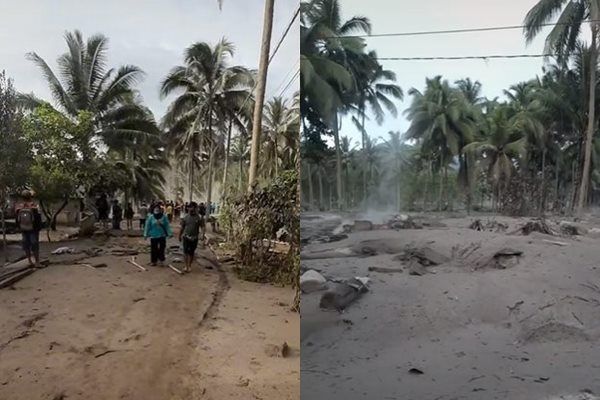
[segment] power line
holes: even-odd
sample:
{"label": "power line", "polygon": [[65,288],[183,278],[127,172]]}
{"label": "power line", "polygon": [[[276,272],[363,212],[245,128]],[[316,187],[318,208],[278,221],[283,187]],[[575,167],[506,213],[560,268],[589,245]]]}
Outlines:
{"label": "power line", "polygon": [[[354,35],[331,37],[332,38],[365,38],[388,37],[411,36],[431,35],[442,34],[451,34],[462,33],[479,32],[494,31],[509,30],[522,29],[526,27],[525,25],[512,25],[508,26],[482,27],[474,28],[452,29],[441,30],[423,31],[388,33],[374,34]],[[542,27],[564,25],[571,25],[571,23],[559,22],[553,23],[546,23],[538,25]],[[582,23],[589,23],[600,22],[600,20],[591,20],[587,21],[582,21]]]}
{"label": "power line", "polygon": [[440,60],[478,60],[501,59],[529,58],[534,58],[553,57],[558,55],[556,54],[514,54],[510,55],[490,55],[468,56],[440,56],[418,57],[379,57],[375,60],[390,61],[417,61]]}
{"label": "power line", "polygon": [[[287,35],[294,21],[299,14],[301,8],[298,8],[292,17],[287,27],[270,57],[267,63],[269,65],[279,49],[283,41]],[[239,108],[238,115],[242,111],[244,107],[256,89],[258,83],[258,79],[254,84],[252,88],[247,96]]]}
{"label": "power line", "polygon": [[275,93],[279,91],[286,83],[288,79],[291,75],[299,66],[300,60],[299,62],[299,58],[296,62],[288,72],[274,91]]}
{"label": "power line", "polygon": [[287,90],[290,86],[296,79],[299,75],[300,74],[300,70],[298,69],[287,84],[280,93],[278,97],[282,97],[283,95]]}
{"label": "power line", "polygon": [[269,59],[269,64],[275,56],[281,45],[283,41],[287,35],[293,24],[295,20],[298,16],[300,12],[300,7],[298,7],[298,8],[292,17],[287,27],[275,48]]}

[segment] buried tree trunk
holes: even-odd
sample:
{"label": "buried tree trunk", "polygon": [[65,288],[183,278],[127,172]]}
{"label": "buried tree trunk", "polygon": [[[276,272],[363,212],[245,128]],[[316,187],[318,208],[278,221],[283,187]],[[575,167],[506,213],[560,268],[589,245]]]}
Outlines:
{"label": "buried tree trunk", "polygon": [[324,207],[323,185],[322,178],[322,174],[320,170],[318,170],[317,173],[318,182],[319,186],[319,207],[320,209]]}

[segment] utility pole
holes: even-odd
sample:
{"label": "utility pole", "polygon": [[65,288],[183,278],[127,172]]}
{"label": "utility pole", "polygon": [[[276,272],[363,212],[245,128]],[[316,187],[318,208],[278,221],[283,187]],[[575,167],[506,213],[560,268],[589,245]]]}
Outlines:
{"label": "utility pole", "polygon": [[265,0],[265,5],[262,40],[258,73],[258,80],[256,89],[254,110],[253,115],[253,123],[250,160],[248,187],[248,193],[252,192],[255,186],[256,180],[262,123],[262,115],[266,86],[272,30],[273,20],[274,0]]}

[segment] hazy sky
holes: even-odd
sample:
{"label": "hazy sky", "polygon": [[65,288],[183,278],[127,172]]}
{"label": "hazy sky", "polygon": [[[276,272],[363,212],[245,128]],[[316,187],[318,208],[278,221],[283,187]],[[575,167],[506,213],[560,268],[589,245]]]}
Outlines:
{"label": "hazy sky", "polygon": [[[214,44],[224,36],[235,44],[237,48],[234,63],[257,69],[262,31],[264,0],[225,0],[222,12],[218,9],[217,0],[95,0],[0,0],[1,17],[0,30],[0,70],[4,69],[9,77],[13,78],[17,89],[23,92],[34,92],[37,96],[50,100],[50,92],[38,69],[24,57],[27,52],[35,51],[55,69],[58,56],[67,50],[63,35],[66,30],[80,29],[86,37],[100,32],[109,38],[109,67],[127,64],[137,65],[147,73],[139,87],[142,97],[158,118],[162,117],[169,101],[161,101],[158,94],[160,82],[172,67],[181,63],[184,49],[194,42],[203,41]],[[286,77],[291,78],[293,68],[298,68],[299,50],[299,26],[297,19],[269,68],[267,96],[278,95],[283,88]],[[299,4],[299,0],[276,0],[275,7],[272,47],[276,44]],[[289,96],[300,87],[297,79],[284,94]]]}
{"label": "hazy sky", "polygon": [[[355,15],[368,17],[372,21],[373,33],[404,32],[514,25],[522,25],[525,14],[538,0],[424,0],[420,1],[362,0],[340,0],[345,20]],[[451,82],[466,77],[480,81],[483,86],[483,95],[491,98],[502,95],[502,90],[517,82],[527,80],[541,74],[542,58],[527,59],[441,61],[382,61],[383,66],[397,74],[399,84],[405,92],[405,100],[398,105],[400,113],[410,105],[411,98],[406,94],[411,87],[423,90],[426,78],[441,75]],[[549,29],[544,30],[538,39],[526,47],[522,29],[515,30],[422,36],[368,38],[368,47],[377,51],[379,57],[467,56],[506,54],[543,54],[545,36]],[[374,122],[368,123],[368,131],[371,137],[386,137],[389,130],[407,131],[409,123],[401,113],[396,120],[390,114],[381,127]],[[344,121],[342,135],[349,135],[358,141],[360,136],[349,121]]]}

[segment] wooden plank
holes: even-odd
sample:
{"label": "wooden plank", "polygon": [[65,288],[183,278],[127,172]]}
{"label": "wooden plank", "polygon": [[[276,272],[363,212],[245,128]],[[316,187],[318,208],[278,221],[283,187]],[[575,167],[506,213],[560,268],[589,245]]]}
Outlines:
{"label": "wooden plank", "polygon": [[173,266],[174,265],[169,264],[168,267],[177,273],[181,275],[183,274],[183,272]]}
{"label": "wooden plank", "polygon": [[0,281],[0,288],[4,288],[12,285],[18,281],[29,275],[35,271],[35,268],[29,268],[20,272],[12,276]]}
{"label": "wooden plank", "polygon": [[135,257],[132,257],[132,259],[126,261],[129,263],[144,271],[147,271],[147,269],[139,264],[135,261]]}

